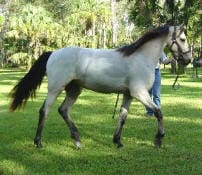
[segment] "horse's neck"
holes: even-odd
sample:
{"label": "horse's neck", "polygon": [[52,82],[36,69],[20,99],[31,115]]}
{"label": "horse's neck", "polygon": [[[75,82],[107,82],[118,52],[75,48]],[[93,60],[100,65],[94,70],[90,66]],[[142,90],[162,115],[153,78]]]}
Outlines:
{"label": "horse's neck", "polygon": [[140,53],[141,51],[143,56],[144,54],[144,58],[143,59],[153,67],[155,68],[159,60],[159,59],[162,55],[162,53],[166,44],[166,38],[156,38],[158,39],[154,39],[144,44],[145,45],[141,48]]}

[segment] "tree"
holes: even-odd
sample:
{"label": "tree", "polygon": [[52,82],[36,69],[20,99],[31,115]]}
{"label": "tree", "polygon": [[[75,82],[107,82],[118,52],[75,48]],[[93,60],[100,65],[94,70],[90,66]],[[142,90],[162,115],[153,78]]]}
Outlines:
{"label": "tree", "polygon": [[118,21],[117,23],[116,12],[116,1],[114,0],[110,0],[110,6],[112,18],[111,22],[112,26],[112,44],[113,46],[116,45],[117,41],[117,25]]}
{"label": "tree", "polygon": [[37,59],[39,54],[40,54],[41,40],[48,37],[54,37],[54,36],[52,32],[53,29],[59,25],[56,24],[52,25],[52,19],[42,7],[37,7],[30,4],[26,4],[22,9],[18,7],[19,8],[17,12],[10,15],[10,24],[11,24],[9,33],[8,34],[9,37],[13,37],[19,40],[25,41],[29,59],[27,63],[29,68],[30,67],[32,62],[32,58]]}
{"label": "tree", "polygon": [[8,22],[7,24],[8,10],[6,5],[0,5],[0,50],[1,48],[0,57],[0,66],[3,67],[5,60],[5,51],[4,46],[5,34],[7,30]]}

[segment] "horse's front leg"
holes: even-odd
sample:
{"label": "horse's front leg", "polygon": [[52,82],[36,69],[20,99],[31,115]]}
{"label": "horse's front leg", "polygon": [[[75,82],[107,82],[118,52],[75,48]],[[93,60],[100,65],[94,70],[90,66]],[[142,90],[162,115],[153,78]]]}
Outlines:
{"label": "horse's front leg", "polygon": [[128,112],[130,104],[131,104],[132,98],[131,96],[127,94],[128,95],[124,94],[123,99],[123,100],[120,112],[119,119],[117,126],[117,127],[114,134],[113,141],[116,145],[117,143],[117,146],[118,148],[123,146],[123,144],[121,142],[121,137],[122,129],[126,119]]}
{"label": "horse's front leg", "polygon": [[141,89],[140,91],[136,91],[132,92],[132,96],[136,98],[137,99],[148,108],[149,108],[154,111],[155,116],[157,119],[158,125],[158,129],[156,134],[154,143],[157,148],[161,147],[163,136],[164,138],[164,133],[163,120],[163,116],[161,110],[155,105],[150,96],[147,90]]}
{"label": "horse's front leg", "polygon": [[157,148],[161,147],[162,142],[164,135],[163,119],[163,117],[162,113],[160,109],[154,109],[154,114],[157,119],[158,123],[158,127],[157,134],[156,134],[154,143],[156,147],[159,147]]}

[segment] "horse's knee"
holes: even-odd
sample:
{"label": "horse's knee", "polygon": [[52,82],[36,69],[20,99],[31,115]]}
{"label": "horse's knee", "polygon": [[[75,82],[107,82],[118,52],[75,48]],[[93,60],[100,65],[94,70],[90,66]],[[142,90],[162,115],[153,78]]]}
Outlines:
{"label": "horse's knee", "polygon": [[163,119],[163,115],[160,109],[156,109],[155,111],[154,109],[154,113],[155,117],[159,120],[162,120]]}
{"label": "horse's knee", "polygon": [[128,112],[128,110],[123,107],[122,107],[120,111],[120,124],[123,125],[125,124],[125,122]]}

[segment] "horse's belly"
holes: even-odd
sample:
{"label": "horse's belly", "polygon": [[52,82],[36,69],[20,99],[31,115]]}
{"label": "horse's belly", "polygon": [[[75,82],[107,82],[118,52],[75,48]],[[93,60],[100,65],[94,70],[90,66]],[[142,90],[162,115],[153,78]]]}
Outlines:
{"label": "horse's belly", "polygon": [[82,60],[82,65],[80,62],[80,66],[77,69],[77,78],[82,82],[82,86],[88,89],[98,92],[106,93],[123,92],[126,88],[126,76],[127,78],[125,64],[121,64],[121,63],[117,64],[113,63],[114,59],[108,59],[100,57],[99,59],[88,59]]}
{"label": "horse's belly", "polygon": [[92,90],[97,92],[106,93],[113,93],[124,92],[128,89],[124,83],[115,83],[111,82],[105,83],[107,82],[103,83],[98,81],[91,82],[93,81],[84,81],[86,82],[82,83],[82,85],[84,88]]}

